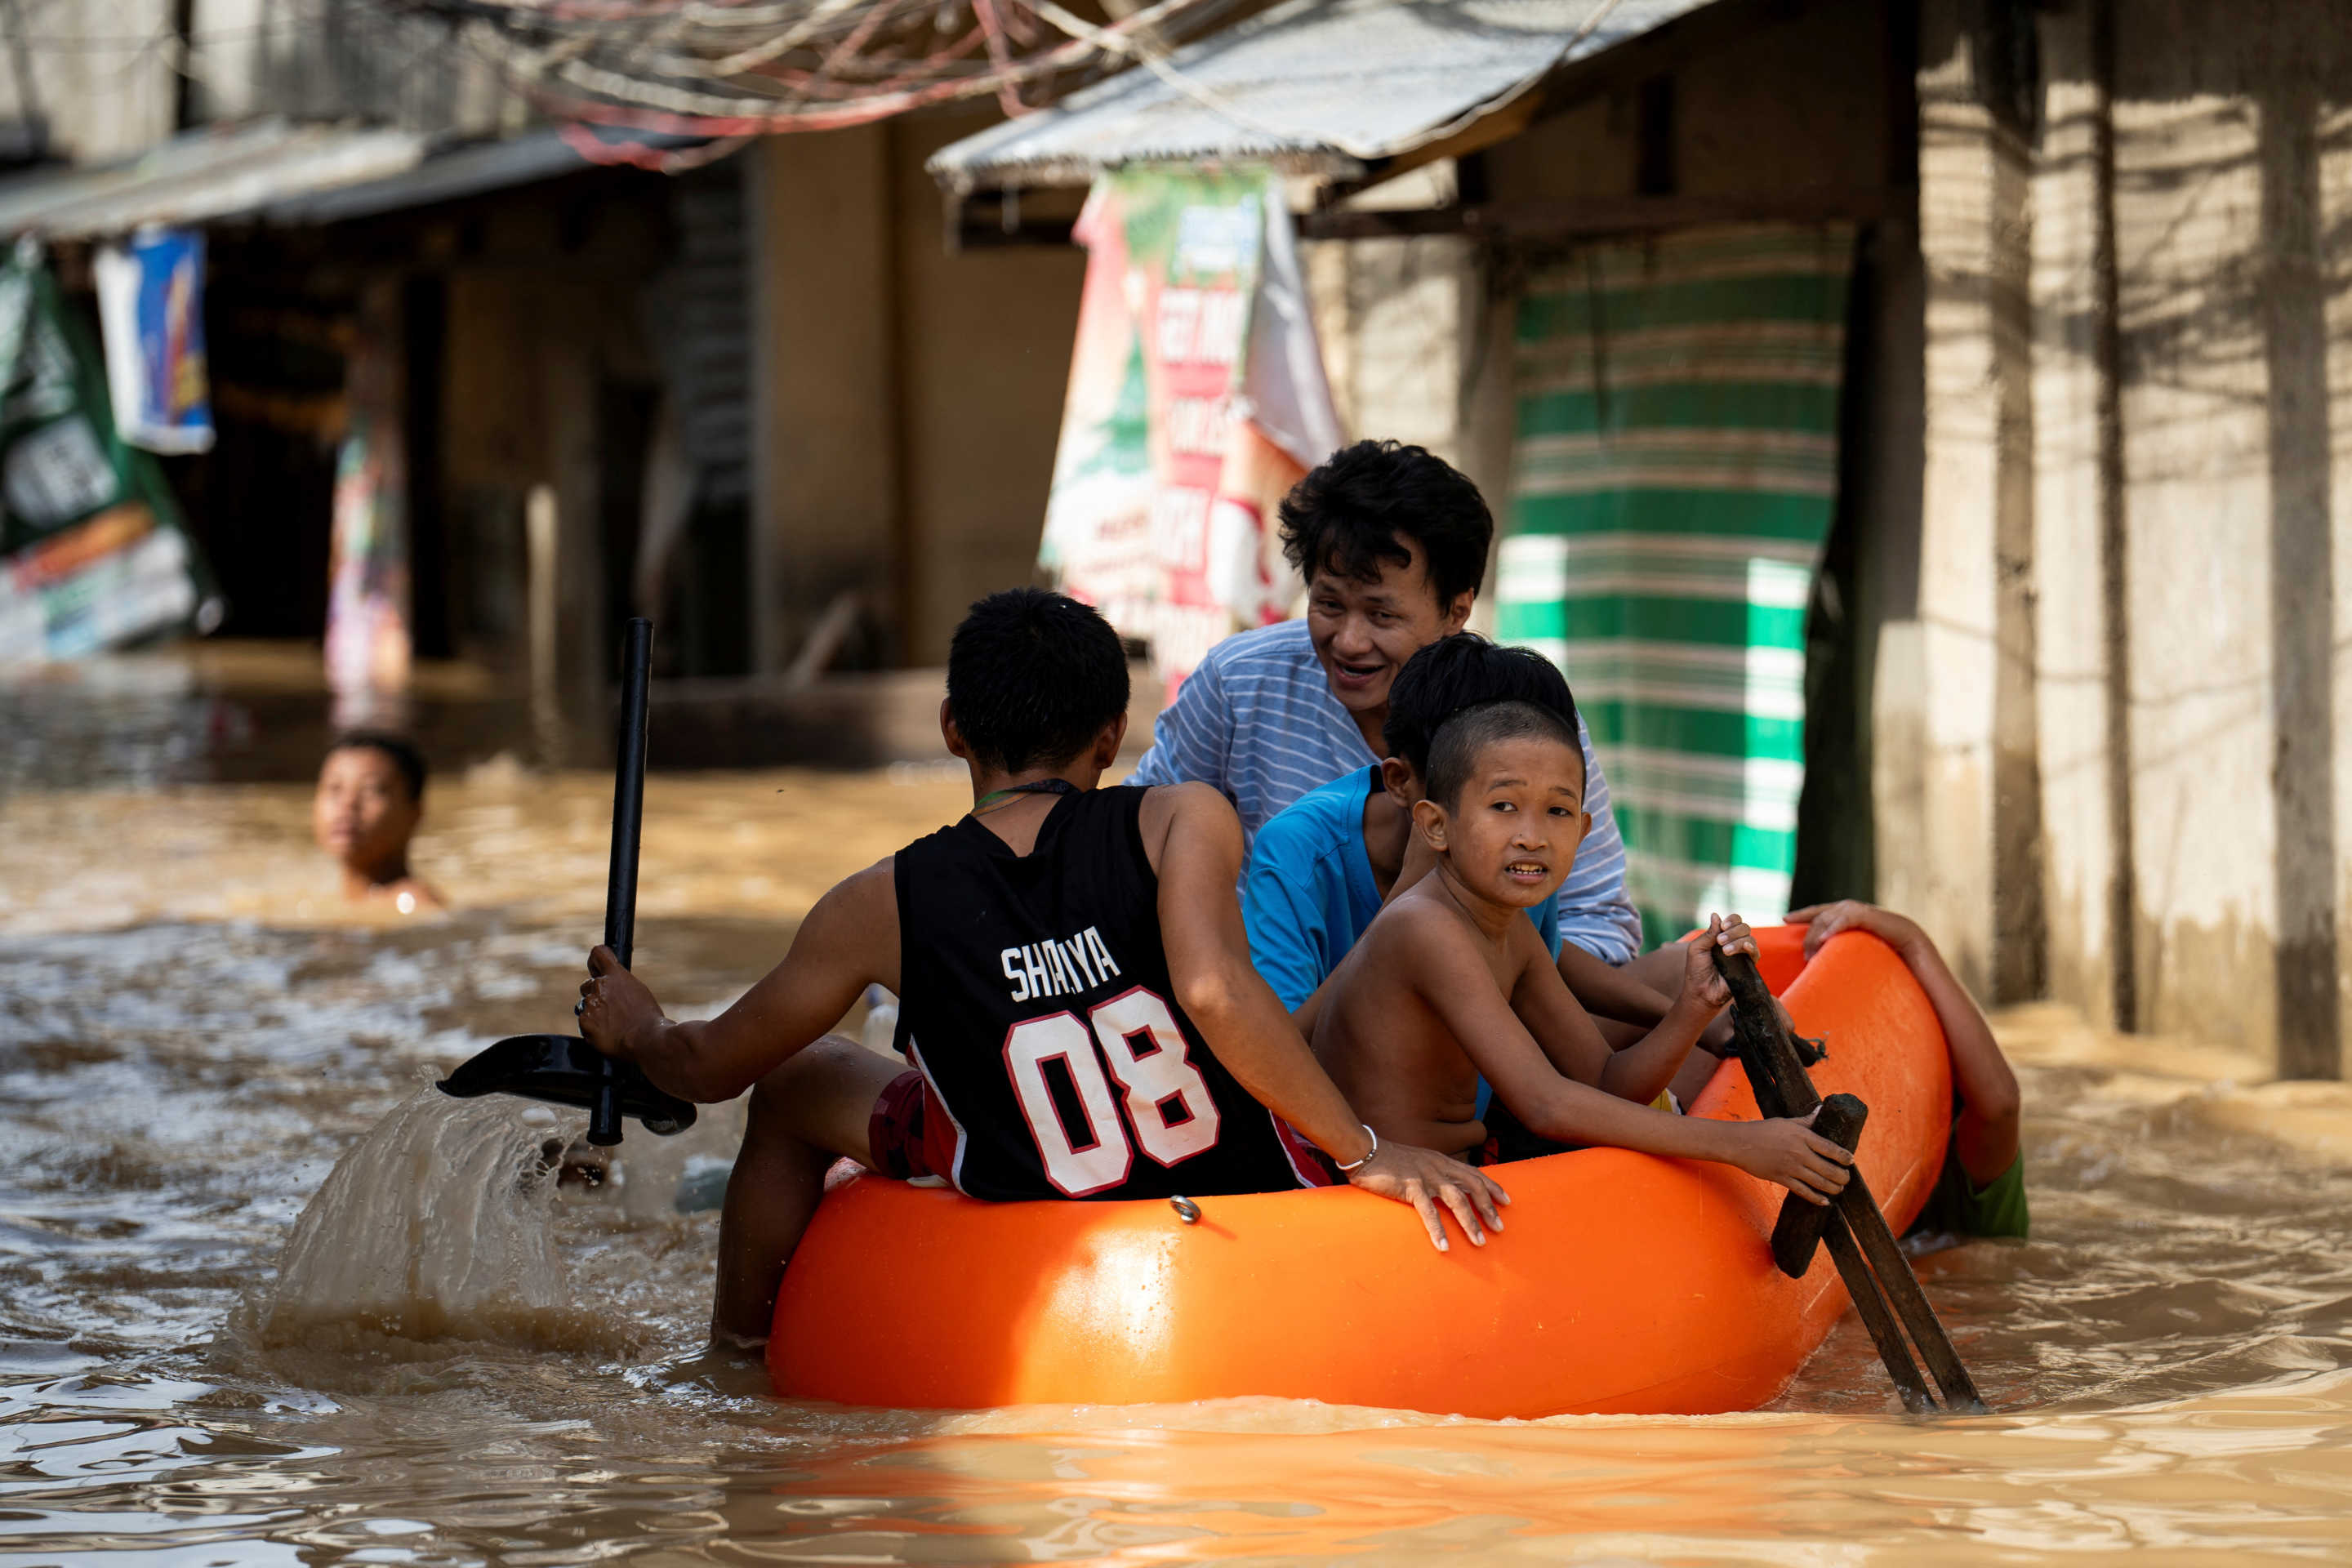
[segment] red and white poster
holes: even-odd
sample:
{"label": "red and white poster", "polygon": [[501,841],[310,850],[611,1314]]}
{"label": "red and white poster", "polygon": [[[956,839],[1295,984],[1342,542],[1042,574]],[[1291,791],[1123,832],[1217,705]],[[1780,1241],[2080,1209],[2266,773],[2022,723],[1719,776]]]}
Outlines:
{"label": "red and white poster", "polygon": [[1274,539],[1275,507],[1290,486],[1340,443],[1277,177],[1268,171],[1129,170],[1098,178],[1076,231],[1090,256],[1040,559],[1066,592],[1098,605],[1123,634],[1144,640],[1171,692],[1214,643],[1234,631],[1285,618],[1297,588]]}

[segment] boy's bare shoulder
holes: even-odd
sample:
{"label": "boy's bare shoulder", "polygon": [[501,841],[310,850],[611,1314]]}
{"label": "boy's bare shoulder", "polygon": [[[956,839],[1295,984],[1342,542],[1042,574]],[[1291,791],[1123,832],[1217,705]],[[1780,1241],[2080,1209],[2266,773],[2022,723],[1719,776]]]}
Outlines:
{"label": "boy's bare shoulder", "polygon": [[1377,944],[1376,950],[1417,960],[1429,954],[1473,945],[1471,933],[1460,913],[1438,898],[1429,895],[1426,880],[1397,896],[1376,915],[1357,945]]}

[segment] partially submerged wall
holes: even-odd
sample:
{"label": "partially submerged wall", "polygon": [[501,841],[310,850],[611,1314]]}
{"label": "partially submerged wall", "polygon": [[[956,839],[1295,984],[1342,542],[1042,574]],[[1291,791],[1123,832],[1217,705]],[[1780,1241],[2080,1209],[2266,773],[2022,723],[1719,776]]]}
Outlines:
{"label": "partially submerged wall", "polygon": [[[2347,767],[2336,540],[2347,526],[2333,468],[2352,431],[2339,289],[2352,156],[2340,133],[2352,84],[2344,0],[2274,0],[2216,9],[2179,0],[2093,0],[2039,10],[1998,0],[1928,0],[1920,39],[1922,238],[1929,268],[1928,550],[1920,613],[1930,749],[1917,839],[1880,845],[1927,894],[1921,912],[1996,994],[2031,994],[2020,980],[2044,963],[2048,990],[2114,1025],[2273,1048],[2288,1074],[2338,1076],[2347,986],[2338,941],[2352,870],[2345,857]],[[2037,825],[2038,885],[2003,887],[2003,823]],[[2010,353],[2000,343],[2003,267],[2021,260],[2020,331]],[[2027,735],[2035,758],[2030,795],[2013,755]],[[1969,768],[1990,769],[1983,800],[1969,801]],[[2015,918],[2031,895],[2047,930]]]}

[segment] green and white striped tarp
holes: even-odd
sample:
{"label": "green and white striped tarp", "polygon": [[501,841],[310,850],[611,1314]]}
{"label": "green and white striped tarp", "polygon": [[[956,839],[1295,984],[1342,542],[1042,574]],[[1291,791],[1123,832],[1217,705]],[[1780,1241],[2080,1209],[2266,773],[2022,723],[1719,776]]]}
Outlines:
{"label": "green and white striped tarp", "polygon": [[1772,920],[1786,909],[1803,772],[1805,620],[1812,578],[1834,506],[1845,296],[1853,241],[1848,226],[1719,227],[1584,249],[1529,281],[1517,317],[1517,425],[1512,513],[1496,574],[1500,637],[1549,655],[1567,672],[1605,769],[1627,850],[1629,884],[1651,943],[1672,940],[1715,910]]}

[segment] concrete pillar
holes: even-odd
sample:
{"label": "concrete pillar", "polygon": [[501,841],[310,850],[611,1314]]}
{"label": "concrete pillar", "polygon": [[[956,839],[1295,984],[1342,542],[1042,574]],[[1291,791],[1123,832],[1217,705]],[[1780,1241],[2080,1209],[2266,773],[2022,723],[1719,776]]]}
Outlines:
{"label": "concrete pillar", "polygon": [[2108,451],[2114,393],[2105,344],[2112,327],[2107,226],[2106,97],[2096,57],[2095,8],[2088,5],[2044,16],[2040,47],[2048,81],[2042,139],[2032,183],[2032,343],[2035,612],[2048,977],[2053,993],[2078,1004],[2103,1026],[2131,1026],[2118,977],[2131,930],[2116,920],[2115,879],[2130,859],[2122,850],[2114,784],[2129,777],[2112,733],[2111,623],[2106,588],[2110,563],[2106,522],[2120,483]]}
{"label": "concrete pillar", "polygon": [[2114,101],[2117,249],[2125,263],[2120,305],[2128,487],[2128,626],[2140,1026],[2265,1047],[2276,1039],[2275,1003],[2268,963],[2276,902],[2271,697],[2272,580],[2263,349],[2252,289],[2263,228],[2257,116],[2246,100],[2221,92],[2179,93],[2137,80],[2144,38],[2126,10],[2116,49],[2124,68]]}
{"label": "concrete pillar", "polygon": [[[2337,939],[2336,971],[2337,1057],[2332,1075],[2325,1063],[2315,1064],[2323,1076],[2346,1076],[2344,1041],[2352,1040],[2352,985],[2346,973],[2342,933],[2352,929],[2352,627],[2346,625],[2347,606],[2352,606],[2352,483],[2329,486],[2331,546],[2327,562],[2335,624],[2329,667],[2329,700],[2333,738],[2331,775],[2335,862],[2332,871]],[[2352,101],[2321,106],[2318,142],[2322,234],[2338,233],[2352,213]],[[2338,289],[2324,300],[2329,385],[2352,387],[2352,293]],[[2330,402],[2327,416],[2334,450],[2352,450],[2352,397]],[[2352,89],[2339,95],[2351,101]]]}
{"label": "concrete pillar", "polygon": [[2042,980],[2042,825],[2034,690],[2032,427],[2027,268],[2030,258],[2027,149],[1994,106],[2002,85],[1980,79],[1979,62],[2000,52],[1977,47],[1989,18],[1965,0],[1929,0],[1923,5],[1919,74],[1921,252],[1926,269],[1925,451],[1918,647],[1923,754],[1918,821],[1925,837],[1909,844],[1880,839],[1881,864],[1912,862],[1895,880],[1916,889],[1916,909],[1969,984],[2003,1001],[2039,994]]}
{"label": "concrete pillar", "polygon": [[2273,847],[2278,908],[2273,963],[2278,1017],[2278,1066],[2282,1077],[2333,1079],[2341,1076],[2337,914],[2339,869],[2334,778],[2332,475],[2327,321],[2330,276],[2324,249],[2319,85],[2294,61],[2286,61],[2284,77],[2263,100],[2257,144],[2262,183],[2262,326],[2268,387],[2273,769],[2276,837]]}
{"label": "concrete pillar", "polygon": [[901,510],[898,357],[887,126],[763,140],[745,153],[746,208],[751,233],[753,313],[751,601],[752,664],[756,672],[783,670],[815,618],[845,588],[886,597],[898,557]]}
{"label": "concrete pillar", "polygon": [[598,412],[599,367],[593,347],[580,335],[561,330],[568,293],[575,309],[594,309],[594,297],[583,290],[562,290],[540,301],[541,327],[537,346],[543,363],[541,384],[546,401],[546,468],[555,518],[555,677],[564,711],[580,728],[574,731],[593,748],[588,756],[566,759],[574,763],[602,762],[607,746],[604,703],[617,677],[616,653],[605,616],[605,557],[602,514],[603,491]]}

